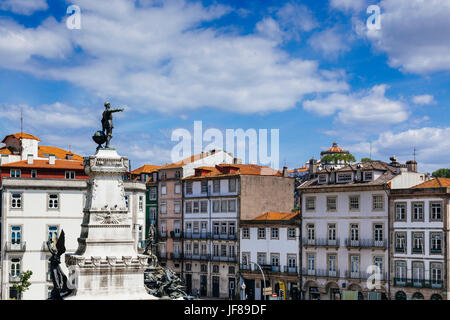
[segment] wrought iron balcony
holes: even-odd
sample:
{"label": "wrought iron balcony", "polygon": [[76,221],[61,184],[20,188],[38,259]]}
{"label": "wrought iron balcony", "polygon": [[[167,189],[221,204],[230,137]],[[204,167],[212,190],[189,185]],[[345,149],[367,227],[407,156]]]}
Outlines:
{"label": "wrought iron balcony", "polygon": [[435,254],[442,254],[442,248],[430,248],[430,253]]}
{"label": "wrought iron balcony", "polygon": [[423,247],[419,248],[417,247],[413,247],[412,250],[413,253],[424,253]]}
{"label": "wrought iron balcony", "polygon": [[252,265],[250,264],[240,264],[240,270],[247,271],[252,271]]}
{"label": "wrought iron balcony", "polygon": [[183,233],[183,237],[186,239],[210,239],[210,233],[208,232],[190,232],[188,231]]}
{"label": "wrought iron balcony", "polygon": [[406,248],[404,247],[395,247],[395,252],[398,253],[406,253]]}
{"label": "wrought iron balcony", "polygon": [[212,261],[229,262],[237,262],[237,257],[235,256],[214,256],[214,254],[211,258]]}
{"label": "wrought iron balcony", "polygon": [[[346,278],[364,280],[368,280],[369,278],[369,277],[373,275],[372,273],[362,272],[363,271],[357,272],[347,271],[346,270],[345,275]],[[387,272],[381,272],[380,275],[380,280],[384,281],[387,280]]]}
{"label": "wrought iron balcony", "polygon": [[184,253],[183,256],[185,260],[196,260],[207,261],[211,260],[211,255],[209,254],[202,254],[198,253],[196,254],[188,253]]}
{"label": "wrought iron balcony", "polygon": [[211,236],[212,239],[215,240],[236,240],[237,238],[236,234],[219,234],[213,233]]}
{"label": "wrought iron balcony", "polygon": [[12,283],[19,282],[20,280],[19,275],[13,275],[9,274],[9,282]]}
{"label": "wrought iron balcony", "polygon": [[167,231],[159,231],[159,237],[162,238],[167,238]]}
{"label": "wrought iron balcony", "polygon": [[159,259],[167,259],[167,252],[159,252],[157,256],[158,256]]}
{"label": "wrought iron balcony", "polygon": [[176,231],[172,231],[170,232],[171,238],[176,239],[182,238],[181,237],[181,233],[180,231],[174,232]]}
{"label": "wrought iron balcony", "polygon": [[304,268],[302,269],[304,277],[305,276],[321,277],[330,278],[339,278],[341,277],[341,273],[339,269],[334,270],[322,269],[317,269],[311,270]]}
{"label": "wrought iron balcony", "polygon": [[174,252],[170,253],[170,259],[174,260],[178,260],[183,258],[183,255],[179,252]]}
{"label": "wrought iron balcony", "polygon": [[26,251],[26,242],[24,241],[22,242],[18,242],[20,243],[14,242],[7,242],[6,245],[6,251],[9,252],[22,252]]}
{"label": "wrought iron balcony", "polygon": [[291,273],[296,274],[298,273],[298,269],[297,266],[292,267],[286,266],[284,266],[284,272],[287,273]]}
{"label": "wrought iron balcony", "polygon": [[351,248],[363,248],[378,249],[376,248],[383,249],[387,249],[387,240],[380,240],[380,241],[372,239],[368,239],[352,240],[348,238],[347,238],[345,242],[346,247]]}
{"label": "wrought iron balcony", "polygon": [[396,277],[394,279],[394,286],[407,287],[426,288],[441,289],[443,286],[443,282],[442,280],[416,279]]}
{"label": "wrought iron balcony", "polygon": [[340,245],[340,239],[338,238],[334,240],[332,240],[325,238],[318,238],[313,240],[305,238],[303,238],[303,246],[323,247],[339,247]]}

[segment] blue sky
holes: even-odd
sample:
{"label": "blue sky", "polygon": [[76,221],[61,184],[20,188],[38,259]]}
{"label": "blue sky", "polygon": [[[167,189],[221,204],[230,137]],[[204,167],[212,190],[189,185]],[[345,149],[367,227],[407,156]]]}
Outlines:
{"label": "blue sky", "polygon": [[[133,169],[145,163],[163,164],[171,161],[170,152],[176,142],[170,141],[173,129],[184,128],[192,132],[194,120],[202,120],[204,129],[280,129],[280,166],[299,167],[336,141],[359,159],[369,155],[371,145],[373,158],[387,161],[394,154],[402,161],[412,159],[414,147],[420,170],[430,172],[441,167],[449,167],[450,149],[449,102],[450,34],[444,30],[450,30],[450,3],[446,0],[421,1],[409,0],[200,1],[113,0],[109,1],[3,0],[0,5],[0,135],[20,131],[20,109],[24,111],[24,130],[41,138],[43,144],[64,147],[84,155],[94,152],[95,146],[90,137],[98,128],[104,101],[109,100],[113,106],[125,106],[126,112],[118,115],[112,144],[123,154],[130,157]],[[66,9],[72,3],[81,7],[81,30],[68,30]],[[366,25],[368,6],[375,4],[381,8],[381,29],[369,30]]]}

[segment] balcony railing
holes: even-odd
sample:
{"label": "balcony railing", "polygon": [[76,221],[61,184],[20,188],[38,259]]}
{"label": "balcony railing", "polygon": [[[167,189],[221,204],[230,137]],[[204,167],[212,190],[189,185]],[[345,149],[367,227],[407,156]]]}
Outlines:
{"label": "balcony railing", "polygon": [[395,277],[394,280],[394,286],[408,287],[427,288],[439,289],[443,287],[443,281],[441,280],[418,279],[404,278]]}
{"label": "balcony railing", "polygon": [[339,278],[341,277],[341,273],[339,269],[333,270],[324,269],[320,269],[308,270],[310,269],[303,268],[302,271],[303,271],[303,275],[308,276],[318,277],[333,278]]}
{"label": "balcony railing", "polygon": [[159,231],[159,237],[164,238],[168,237],[167,236],[167,231]]}
{"label": "balcony railing", "polygon": [[163,259],[167,259],[167,252],[159,252],[157,256],[159,257],[157,258]]}
{"label": "balcony railing", "polygon": [[412,250],[413,253],[422,253],[424,252],[423,247],[421,248],[413,247]]}
{"label": "balcony railing", "polygon": [[176,231],[172,231],[170,232],[171,238],[176,239],[182,238],[181,237],[181,233],[180,231],[174,232]]}
{"label": "balcony railing", "polygon": [[306,246],[325,247],[339,247],[340,245],[340,239],[338,238],[334,240],[332,240],[325,238],[318,238],[313,240],[305,238],[303,238],[303,245]]}
{"label": "balcony railing", "polygon": [[24,240],[23,242],[17,243],[7,242],[6,245],[6,251],[9,252],[22,252],[26,251],[26,243]]}
{"label": "balcony railing", "polygon": [[179,252],[174,252],[170,253],[170,259],[175,260],[182,259],[183,257],[183,255]]}
{"label": "balcony railing", "polygon": [[387,241],[385,240],[380,240],[380,241],[372,239],[368,239],[352,240],[348,238],[347,238],[345,242],[346,247],[359,248],[375,248],[386,249],[387,247]]}
{"label": "balcony railing", "polygon": [[406,253],[406,248],[404,247],[395,247],[395,252],[398,253]]}
{"label": "balcony railing", "polygon": [[212,239],[217,240],[236,240],[237,238],[236,234],[219,234],[213,233],[211,236]]}
{"label": "balcony railing", "polygon": [[[345,275],[346,278],[364,280],[368,280],[370,276],[374,275],[372,273],[362,272],[357,272],[347,271],[346,270]],[[387,272],[381,272],[380,275],[380,280],[385,281],[383,280],[387,280]]]}
{"label": "balcony railing", "polygon": [[437,254],[442,254],[442,249],[440,248],[430,248],[430,253]]}
{"label": "balcony railing", "polygon": [[296,274],[298,273],[298,269],[295,265],[294,267],[284,266],[284,272],[287,273],[291,273]]}
{"label": "balcony railing", "polygon": [[207,232],[190,232],[188,231],[183,233],[183,237],[186,239],[210,239],[210,237],[211,233]]}
{"label": "balcony railing", "polygon": [[211,255],[209,254],[198,254],[184,253],[183,257],[184,257],[185,260],[195,260],[208,261],[211,259]]}
{"label": "balcony railing", "polygon": [[214,254],[211,258],[212,261],[230,262],[235,262],[237,261],[237,257],[235,256],[214,256]]}
{"label": "balcony railing", "polygon": [[240,264],[240,270],[251,271],[252,271],[252,264]]}

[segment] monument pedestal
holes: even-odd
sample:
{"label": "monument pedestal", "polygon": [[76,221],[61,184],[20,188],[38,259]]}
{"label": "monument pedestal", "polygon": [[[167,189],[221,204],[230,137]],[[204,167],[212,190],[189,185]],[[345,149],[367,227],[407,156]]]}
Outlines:
{"label": "monument pedestal", "polygon": [[75,254],[66,254],[66,264],[70,271],[70,279],[74,279],[75,291],[68,299],[158,299],[146,292],[144,284],[144,272],[148,267],[148,256],[138,254],[132,233],[132,218],[125,201],[125,194],[123,180],[123,176],[128,170],[128,159],[117,154],[113,148],[99,148],[94,156],[84,157],[85,170],[89,177],[87,197],[81,229],[81,234],[78,240],[79,246]]}

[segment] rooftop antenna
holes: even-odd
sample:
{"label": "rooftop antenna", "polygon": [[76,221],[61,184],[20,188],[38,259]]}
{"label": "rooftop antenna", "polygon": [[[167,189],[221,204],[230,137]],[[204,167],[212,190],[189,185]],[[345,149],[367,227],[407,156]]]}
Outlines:
{"label": "rooftop antenna", "polygon": [[414,161],[416,161],[416,149],[414,145],[413,152]]}
{"label": "rooftop antenna", "polygon": [[372,161],[372,143],[370,140],[370,155],[369,157]]}
{"label": "rooftop antenna", "polygon": [[21,105],[20,121],[20,140],[19,138],[20,144],[20,153],[22,157],[22,149],[23,151],[22,145],[23,129],[23,108]]}

